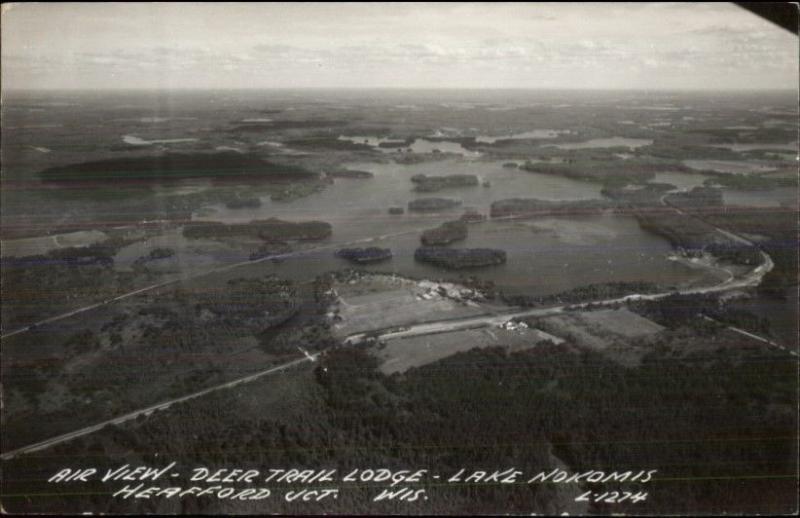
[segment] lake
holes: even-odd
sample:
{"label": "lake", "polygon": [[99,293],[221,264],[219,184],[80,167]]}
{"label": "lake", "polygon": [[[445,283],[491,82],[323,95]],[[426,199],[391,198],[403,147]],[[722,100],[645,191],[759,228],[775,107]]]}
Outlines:
{"label": "lake", "polygon": [[651,181],[651,183],[665,183],[673,185],[682,190],[689,190],[695,187],[704,186],[704,181],[712,177],[706,175],[677,172],[660,172],[655,174],[654,178]]}
{"label": "lake", "polygon": [[765,172],[774,170],[775,168],[769,165],[746,161],[714,160],[693,159],[691,160],[684,160],[683,163],[688,167],[697,170],[711,170],[725,173],[740,174],[745,174],[757,172]]}
{"label": "lake", "polygon": [[493,144],[499,140],[512,140],[535,139],[551,139],[556,138],[562,134],[568,134],[572,132],[569,130],[537,129],[520,133],[498,136],[487,136],[483,135],[476,137],[476,142],[481,143]]}
{"label": "lake", "polygon": [[726,205],[739,205],[757,207],[792,207],[797,211],[798,203],[798,189],[791,187],[781,187],[779,188],[760,190],[750,190],[746,191],[742,190],[723,189],[723,200]]}
{"label": "lake", "polygon": [[713,145],[712,147],[728,149],[738,152],[743,152],[755,150],[775,150],[798,151],[798,141],[784,144],[768,143],[728,144]]}
{"label": "lake", "polygon": [[199,139],[193,138],[163,139],[155,140],[146,140],[136,136],[132,135],[125,135],[121,138],[124,142],[130,145],[143,146],[147,146],[155,144],[181,143],[188,142],[194,142]]}
{"label": "lake", "polygon": [[642,139],[618,137],[613,137],[609,138],[604,138],[592,139],[587,141],[574,143],[550,144],[542,147],[555,147],[561,149],[577,149],[606,148],[625,147],[632,149],[653,144],[653,140],[649,139]]}
{"label": "lake", "polygon": [[[195,214],[192,219],[232,222],[246,222],[280,213],[290,219],[321,219],[332,222],[358,221],[363,217],[374,217],[376,213],[384,215],[389,206],[406,207],[410,200],[429,197],[451,197],[463,200],[463,207],[455,210],[460,215],[465,208],[475,208],[486,215],[492,202],[499,199],[517,197],[533,197],[550,200],[589,199],[602,197],[600,185],[552,175],[525,172],[519,169],[502,167],[502,162],[444,160],[410,165],[365,162],[346,164],[346,168],[368,171],[376,176],[371,179],[336,179],[333,185],[318,193],[290,202],[273,202],[266,196],[261,198],[262,208],[228,209],[222,203],[209,206],[215,213],[205,215]],[[413,191],[414,184],[410,178],[417,174],[440,176],[459,174],[474,174],[481,180],[491,181],[490,189],[481,186],[452,188],[430,193],[420,193]],[[367,229],[360,237],[373,234]]]}
{"label": "lake", "polygon": [[[283,263],[264,263],[264,268],[300,280],[319,273],[352,266],[348,261],[333,256],[337,244],[361,241],[360,246],[374,245],[392,249],[394,257],[388,262],[356,267],[374,271],[388,271],[415,277],[455,277],[473,274],[494,282],[504,291],[517,293],[550,294],[590,283],[649,280],[670,285],[699,280],[705,274],[666,259],[673,249],[666,240],[642,230],[633,217],[609,214],[594,217],[584,216],[545,218],[527,221],[489,221],[469,226],[469,238],[454,247],[494,247],[506,250],[509,260],[503,265],[473,270],[448,271],[415,261],[413,257],[421,231],[459,217],[467,207],[486,214],[492,201],[514,197],[534,197],[551,200],[601,198],[599,185],[554,176],[530,173],[516,169],[503,168],[501,162],[446,160],[412,165],[364,163],[347,164],[349,168],[370,171],[376,176],[370,179],[338,179],[324,191],[290,202],[274,202],[263,196],[260,208],[230,209],[218,203],[194,214],[194,220],[242,222],[273,217],[295,221],[317,219],[328,221],[333,225],[333,238],[320,244],[325,250],[308,252]],[[441,175],[460,173],[476,175],[491,182],[490,189],[481,186],[447,189],[433,193],[415,193],[410,177],[416,174]],[[449,197],[463,200],[463,206],[433,214],[407,213],[403,215],[388,215],[387,208],[393,206],[407,207],[408,201],[423,197]],[[229,250],[229,261],[248,259],[246,252]]]}
{"label": "lake", "polygon": [[[370,271],[395,273],[406,276],[437,279],[473,275],[494,282],[498,288],[509,294],[547,295],[564,291],[588,284],[621,281],[649,281],[671,286],[707,278],[704,272],[667,259],[673,248],[662,238],[642,231],[635,219],[629,216],[608,214],[600,217],[578,216],[539,219],[534,221],[489,221],[469,226],[469,237],[451,247],[497,247],[507,251],[507,263],[492,267],[450,271],[414,261],[414,252],[420,244],[418,232],[408,232],[402,235],[391,235],[359,245],[386,247],[392,250],[393,258],[386,262],[369,265],[355,266],[343,259],[335,257],[332,249],[309,252],[282,263],[265,265],[271,272],[300,281],[314,274],[350,267]],[[339,237],[335,231],[333,240],[338,241]],[[429,226],[436,226],[432,220]]]}
{"label": "lake", "polygon": [[385,153],[411,152],[414,153],[432,153],[436,151],[444,153],[458,154],[468,158],[477,158],[481,156],[481,153],[464,148],[460,143],[452,141],[433,141],[422,138],[417,138],[409,145],[404,145],[400,147],[378,147],[380,144],[388,142],[400,142],[404,139],[372,136],[339,136],[338,140],[345,140],[360,144],[365,144],[375,148]]}

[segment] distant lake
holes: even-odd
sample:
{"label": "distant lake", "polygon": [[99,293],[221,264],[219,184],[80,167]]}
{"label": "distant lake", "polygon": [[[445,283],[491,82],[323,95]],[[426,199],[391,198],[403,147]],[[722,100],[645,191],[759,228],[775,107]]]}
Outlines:
{"label": "distant lake", "polygon": [[299,151],[295,149],[287,148],[283,143],[274,141],[263,141],[256,144],[259,146],[268,146],[272,148],[276,152],[288,155],[301,156],[306,156],[310,154],[307,152]]}
{"label": "distant lake", "polygon": [[684,160],[683,163],[688,167],[698,170],[712,170],[726,173],[741,174],[772,171],[775,167],[759,163],[744,161],[712,160],[706,160],[695,159],[691,160]]}
{"label": "distant lake", "polygon": [[398,142],[404,139],[395,138],[397,139],[383,137],[369,136],[339,136],[338,139],[348,141],[359,144],[363,144],[368,145],[372,147],[377,147],[379,144],[387,142]]}
{"label": "distant lake", "polygon": [[[373,172],[371,179],[338,179],[323,191],[289,202],[273,202],[267,197],[261,197],[262,206],[258,208],[230,209],[218,203],[194,214],[194,220],[242,222],[273,217],[294,221],[320,219],[332,223],[333,233],[330,243],[361,241],[361,246],[380,246],[392,249],[394,256],[391,261],[356,267],[374,271],[388,271],[416,277],[453,278],[471,273],[444,270],[415,261],[413,257],[421,231],[457,218],[468,208],[487,214],[492,201],[514,197],[533,197],[551,200],[602,198],[599,185],[551,175],[538,174],[502,167],[502,162],[465,161],[452,159],[411,165],[366,163],[344,164],[349,168]],[[493,281],[506,292],[544,294],[558,292],[588,283],[643,280],[674,284],[704,279],[706,273],[666,259],[673,247],[665,240],[641,229],[634,218],[622,215],[606,214],[601,216],[572,216],[521,221],[492,221],[470,226],[468,240],[450,245],[454,247],[497,247],[508,251],[508,262],[504,265],[478,269],[471,272]],[[323,250],[311,252],[279,264],[263,263],[263,267],[290,278],[305,279],[318,273],[353,266],[333,255],[336,245]],[[410,178],[416,174],[438,176],[450,174],[473,174],[492,183],[490,188],[480,186],[445,189],[432,193],[415,193]],[[394,216],[386,212],[391,205],[407,208],[408,201],[425,196],[462,199],[462,206],[433,214],[410,213]],[[248,259],[246,253],[229,250],[228,261]]]}
{"label": "distant lake", "polygon": [[499,140],[511,140],[534,139],[551,139],[556,138],[562,134],[568,134],[572,132],[569,130],[537,129],[520,133],[498,136],[485,136],[483,135],[476,137],[476,142],[483,143],[492,144]]}
{"label": "distant lake", "polygon": [[651,183],[665,183],[673,185],[680,189],[692,189],[692,188],[704,185],[704,181],[711,177],[704,175],[679,172],[661,172],[655,174],[655,177],[651,181]]}
{"label": "distant lake", "polygon": [[755,130],[760,129],[756,126],[748,125],[734,125],[730,126],[725,126],[724,129],[737,130]]}
{"label": "distant lake", "polygon": [[755,150],[775,150],[798,151],[798,141],[784,144],[768,143],[759,143],[737,144],[724,144],[714,145],[710,147],[729,149],[738,152],[743,152]]}
{"label": "distant lake", "polygon": [[726,205],[738,205],[756,207],[792,207],[797,211],[798,203],[798,189],[791,187],[781,187],[779,188],[764,190],[743,190],[723,189],[723,199]]}
{"label": "distant lake", "polygon": [[649,139],[642,139],[618,137],[612,137],[610,138],[603,138],[593,139],[583,142],[555,144],[549,144],[542,147],[554,147],[562,149],[577,149],[600,148],[606,148],[625,147],[632,149],[653,144],[653,140]]}
{"label": "distant lake", "polygon": [[629,106],[618,105],[617,107],[619,108],[635,110],[665,111],[677,111],[683,109],[691,109],[688,107],[678,107],[671,105],[627,105]]}
{"label": "distant lake", "polygon": [[481,153],[464,148],[460,143],[449,141],[430,141],[426,139],[416,139],[409,147],[413,153],[431,153],[438,149],[439,152],[448,153],[459,154],[465,157],[472,158],[476,158],[481,156]]}
{"label": "distant lake", "polygon": [[481,153],[464,148],[460,143],[453,141],[433,141],[422,138],[417,138],[409,145],[403,145],[399,147],[378,147],[380,144],[390,142],[401,142],[405,139],[370,136],[339,136],[338,139],[350,141],[355,143],[368,145],[386,153],[410,152],[415,153],[431,153],[437,150],[443,153],[447,153],[458,154],[468,158],[477,158],[481,156]]}
{"label": "distant lake", "polygon": [[[394,258],[386,262],[355,267],[369,271],[386,272],[421,278],[456,278],[473,274],[495,283],[498,289],[510,294],[546,295],[564,291],[588,284],[621,281],[651,281],[670,286],[710,279],[707,273],[667,259],[673,248],[662,238],[643,231],[632,216],[607,214],[602,216],[571,216],[514,222],[490,221],[470,226],[467,240],[449,245],[454,248],[469,247],[491,247],[504,249],[507,254],[507,262],[502,265],[471,270],[450,271],[414,261],[414,252],[420,244],[418,231],[398,235],[389,235],[381,239],[365,242],[360,246],[376,246],[390,248]],[[332,249],[311,252],[283,263],[264,265],[280,276],[303,280],[315,274],[354,266],[334,256]],[[429,218],[426,226],[423,218],[417,218],[417,224],[429,228],[436,226],[437,220]],[[384,216],[375,214],[373,222],[390,221]],[[334,228],[334,241],[342,239]],[[392,224],[392,230],[398,230],[400,226]]]}
{"label": "distant lake", "polygon": [[165,139],[153,140],[147,140],[131,135],[125,135],[121,138],[124,142],[130,145],[147,146],[155,144],[180,143],[185,142],[194,142],[199,139],[193,138]]}
{"label": "distant lake", "polygon": [[[261,208],[228,209],[224,204],[212,204],[213,213],[195,213],[193,219],[230,222],[247,222],[253,219],[284,216],[290,219],[314,219],[333,220],[371,227],[370,217],[374,217],[377,210],[381,215],[391,206],[406,207],[409,201],[420,198],[433,197],[457,198],[463,201],[463,207],[454,210],[453,214],[460,215],[467,206],[487,214],[492,202],[499,199],[517,197],[535,197],[548,200],[564,200],[601,198],[601,185],[594,183],[580,181],[554,175],[527,172],[516,168],[504,168],[499,161],[486,162],[452,159],[409,165],[393,163],[374,163],[370,162],[346,164],[347,168],[372,172],[376,177],[368,179],[336,179],[333,185],[318,193],[290,202],[272,202],[268,196],[261,197]],[[417,174],[440,176],[455,174],[472,174],[491,183],[491,187],[474,186],[444,189],[436,192],[424,193],[413,191],[414,185],[410,178]]]}

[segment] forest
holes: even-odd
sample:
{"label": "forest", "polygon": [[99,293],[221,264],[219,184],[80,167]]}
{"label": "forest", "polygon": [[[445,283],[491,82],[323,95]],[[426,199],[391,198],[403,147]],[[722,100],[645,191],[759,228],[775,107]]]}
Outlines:
{"label": "forest", "polygon": [[[793,512],[797,425],[794,360],[783,352],[747,345],[720,328],[711,328],[704,337],[687,340],[684,326],[668,330],[637,369],[627,369],[573,344],[545,345],[512,354],[501,347],[468,352],[389,378],[376,372],[376,361],[365,349],[345,348],[332,350],[315,369],[300,369],[280,378],[214,394],[125,428],[112,427],[41,455],[5,462],[4,492],[14,494],[21,479],[33,493],[54,490],[42,482],[68,457],[104,465],[123,452],[146,463],[175,458],[184,466],[336,468],[344,470],[373,466],[394,469],[425,469],[450,475],[462,468],[491,470],[511,467],[533,473],[558,467],[576,472],[588,470],[625,471],[658,470],[651,484],[620,483],[613,489],[647,491],[648,499],[635,503],[593,505],[592,512],[642,514],[694,512],[704,513]],[[187,497],[182,504],[166,500],[124,501],[108,498],[108,486],[79,486],[88,494],[75,498],[75,485],[57,486],[51,499],[7,499],[6,508],[12,511],[78,510],[89,504],[104,512],[135,512],[424,513],[561,513],[578,497],[553,484],[513,485],[446,485],[428,481],[421,485],[430,499],[406,504],[369,502],[375,489],[364,485],[345,490],[337,501],[323,504],[271,501],[258,505]],[[585,484],[584,490],[611,490],[610,485]]]}

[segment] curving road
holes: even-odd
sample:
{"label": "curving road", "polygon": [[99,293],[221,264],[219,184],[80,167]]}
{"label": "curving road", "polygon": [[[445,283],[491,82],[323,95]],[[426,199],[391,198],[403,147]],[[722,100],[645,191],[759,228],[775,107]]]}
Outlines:
{"label": "curving road", "polygon": [[[377,335],[373,330],[369,336],[385,339],[408,337],[502,324],[514,318],[550,315],[593,306],[613,305],[635,300],[656,300],[676,294],[704,294],[756,286],[760,283],[764,275],[775,266],[768,254],[759,249],[763,260],[762,264],[738,279],[732,277],[714,286],[696,288],[652,294],[632,294],[612,299],[525,310],[516,310],[473,317],[418,324],[399,330],[393,329]],[[97,431],[109,425],[116,425],[166,409],[173,405],[241,384],[248,383],[262,377],[308,361],[314,362],[321,353],[311,354],[298,347],[303,356],[290,362],[231,381],[122,415],[85,428],[0,454],[0,459],[7,460],[23,454],[39,451]],[[180,281],[186,278],[171,280],[129,292],[111,299],[44,320],[1,336],[3,338],[27,331],[39,325],[63,319],[137,294]],[[195,277],[227,270],[276,258],[286,258],[320,250],[367,242],[384,237],[389,237],[421,231],[417,229],[373,238],[362,239],[348,243],[327,245],[276,256],[270,256],[255,260],[231,264],[199,274]],[[751,241],[711,224],[715,229],[731,239],[758,248]],[[784,348],[769,340],[740,329],[731,327],[733,331],[741,333],[776,347]],[[356,343],[367,337],[366,332],[347,336],[343,341],[346,345]],[[665,195],[660,199],[663,204],[688,217],[695,217],[665,202]]]}
{"label": "curving road", "polygon": [[[746,274],[737,279],[729,270],[722,270],[730,274],[727,279],[714,286],[691,288],[653,294],[632,294],[612,299],[518,311],[511,311],[504,313],[495,313],[473,317],[425,323],[410,326],[400,330],[396,328],[388,329],[383,333],[373,331],[369,333],[359,333],[348,336],[343,341],[347,344],[357,343],[368,337],[383,339],[402,338],[503,324],[508,321],[515,318],[548,316],[566,311],[582,309],[590,306],[604,306],[639,300],[658,300],[675,294],[688,295],[713,293],[758,286],[766,273],[773,269],[774,263],[768,254],[759,249],[762,259],[762,263]],[[660,198],[662,204],[685,216],[697,219],[710,226],[730,239],[758,249],[757,245],[743,237],[708,223],[666,202],[667,193]],[[776,346],[773,342],[733,327],[734,331],[743,333]]]}
{"label": "curving road", "polygon": [[767,254],[762,252],[765,261],[746,275],[738,279],[732,278],[713,286],[693,288],[652,294],[632,294],[612,299],[525,310],[515,310],[501,313],[497,312],[485,315],[417,324],[399,330],[395,328],[386,330],[382,333],[373,331],[368,333],[359,333],[344,337],[344,344],[351,344],[358,343],[369,337],[381,339],[401,338],[491,326],[503,324],[515,318],[534,317],[540,317],[597,306],[608,306],[636,300],[658,300],[676,294],[687,295],[712,293],[757,286],[765,274],[772,269],[772,261]]}

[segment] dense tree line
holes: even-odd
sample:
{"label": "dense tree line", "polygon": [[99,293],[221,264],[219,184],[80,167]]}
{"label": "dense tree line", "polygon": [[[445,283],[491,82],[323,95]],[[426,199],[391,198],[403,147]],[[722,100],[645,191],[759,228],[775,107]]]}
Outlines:
{"label": "dense tree line", "polygon": [[532,307],[557,304],[569,304],[612,299],[634,294],[658,293],[665,289],[657,284],[641,281],[628,282],[622,281],[620,282],[598,283],[578,287],[561,293],[537,296],[516,294],[501,294],[502,300],[508,304],[526,307]]}
{"label": "dense tree line", "polygon": [[[175,407],[170,412],[57,447],[48,454],[5,462],[5,492],[54,490],[40,481],[64,457],[109,464],[119,460],[157,463],[174,458],[186,466],[293,467],[353,469],[366,467],[427,468],[447,476],[463,467],[475,469],[515,468],[532,473],[554,468],[560,461],[569,471],[658,469],[652,483],[628,487],[650,492],[646,502],[592,507],[596,513],[791,512],[795,505],[797,438],[795,363],[789,355],[772,349],[745,346],[719,329],[710,329],[706,337],[669,331],[637,369],[624,368],[595,353],[568,346],[545,345],[512,355],[502,348],[475,350],[389,378],[376,372],[376,360],[364,349],[344,348],[331,351],[313,371],[307,369]],[[341,499],[323,504],[289,504],[276,499],[258,506],[220,503],[213,499],[188,499],[181,505],[167,501],[134,502],[109,499],[102,486],[84,488],[96,496],[35,498],[7,509],[40,510],[92,509],[117,512],[152,511],[251,512],[558,513],[575,498],[548,484],[501,486],[447,486],[428,483],[429,500],[401,506],[368,503],[375,490],[358,486],[343,492]],[[609,490],[609,486],[584,484],[585,490]]]}

